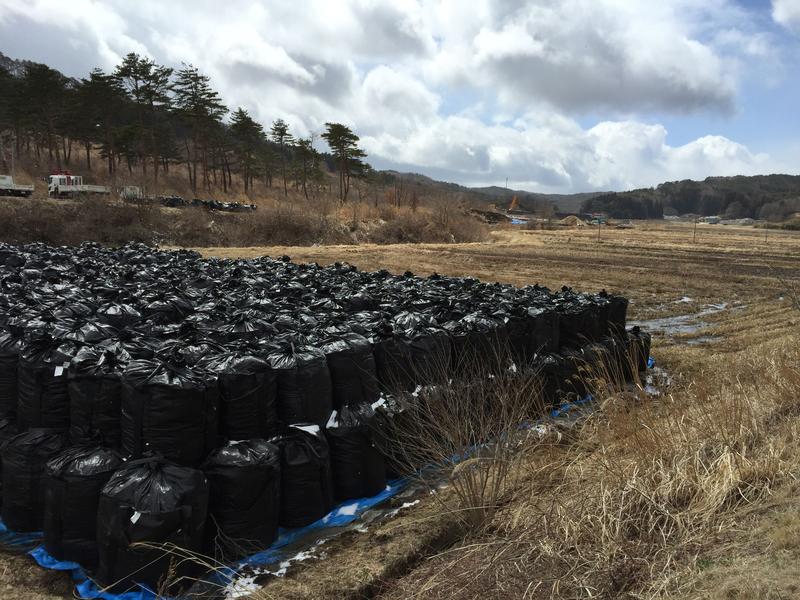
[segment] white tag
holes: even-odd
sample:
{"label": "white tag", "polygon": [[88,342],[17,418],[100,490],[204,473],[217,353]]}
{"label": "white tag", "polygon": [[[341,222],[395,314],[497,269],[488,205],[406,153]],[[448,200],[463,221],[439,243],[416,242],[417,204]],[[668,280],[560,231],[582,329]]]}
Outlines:
{"label": "white tag", "polygon": [[317,434],[320,430],[319,426],[314,424],[315,425],[307,425],[303,426],[299,425],[291,425],[291,427],[307,432],[313,434]]}
{"label": "white tag", "polygon": [[57,377],[63,376],[64,368],[63,366],[59,366],[55,368],[54,376]]}
{"label": "white tag", "polygon": [[131,523],[135,524],[140,518],[141,517],[141,513],[137,511],[135,511],[131,517],[130,519]]}
{"label": "white tag", "polygon": [[332,411],[332,412],[326,425],[326,429],[336,428],[338,426],[337,419],[337,412],[336,410]]}

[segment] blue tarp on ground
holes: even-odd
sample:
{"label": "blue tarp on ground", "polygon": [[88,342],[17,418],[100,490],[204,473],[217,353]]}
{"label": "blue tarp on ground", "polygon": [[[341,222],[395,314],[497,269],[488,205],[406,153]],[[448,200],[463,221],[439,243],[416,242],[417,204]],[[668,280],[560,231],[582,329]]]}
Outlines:
{"label": "blue tarp on ground", "polygon": [[0,546],[8,546],[20,550],[33,547],[40,544],[43,536],[43,532],[19,533],[8,530],[0,518]]}
{"label": "blue tarp on ground", "polygon": [[[372,497],[348,501],[337,506],[323,518],[305,527],[296,529],[280,529],[278,538],[271,547],[239,561],[221,576],[232,578],[241,567],[270,565],[282,559],[281,550],[310,533],[316,531],[322,532],[326,529],[343,527],[358,519],[364,512],[386,501],[404,489],[408,483],[408,479],[398,479],[390,482],[383,491]],[[0,540],[11,545],[25,546],[34,543],[38,545],[27,553],[43,568],[69,572],[76,586],[76,593],[79,598],[87,599],[118,600],[156,600],[157,596],[153,591],[143,586],[140,590],[116,594],[105,592],[93,582],[79,564],[68,561],[60,561],[52,557],[41,544],[42,533],[20,534],[8,531],[0,520]]]}
{"label": "blue tarp on ground", "polygon": [[[281,550],[312,532],[342,527],[351,523],[357,519],[366,511],[377,506],[402,491],[410,483],[407,478],[390,481],[385,490],[372,497],[348,501],[337,506],[323,518],[303,528],[279,531],[279,537],[271,547],[239,561],[230,567],[227,572],[218,574],[217,577],[232,579],[239,570],[245,567],[270,565],[282,559]],[[41,543],[43,532],[19,533],[9,531],[0,519],[0,546],[5,545],[22,549],[34,546],[28,553],[39,565],[46,569],[68,571],[75,583],[77,596],[82,599],[121,600],[158,600],[155,593],[144,586],[139,590],[116,594],[105,592],[93,582],[79,564],[68,561],[58,561],[49,554]],[[572,411],[591,402],[594,398],[590,395],[578,401],[563,403],[551,411],[550,418],[567,417]],[[648,360],[648,368],[653,368],[656,362],[651,356]]]}

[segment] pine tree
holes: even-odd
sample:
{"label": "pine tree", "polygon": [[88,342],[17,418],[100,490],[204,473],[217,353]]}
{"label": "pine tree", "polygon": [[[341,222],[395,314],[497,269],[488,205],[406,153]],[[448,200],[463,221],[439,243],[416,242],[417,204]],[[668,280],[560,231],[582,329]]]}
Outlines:
{"label": "pine tree", "polygon": [[288,125],[281,119],[277,119],[272,125],[270,132],[272,141],[278,145],[281,163],[282,174],[284,189],[284,195],[288,196],[286,166],[286,151],[293,141],[293,137],[288,131]]}
{"label": "pine tree", "polygon": [[39,141],[44,140],[47,147],[50,166],[55,162],[55,167],[59,170],[63,169],[62,151],[59,137],[63,124],[62,118],[66,112],[66,106],[64,100],[66,93],[66,80],[62,74],[44,65],[34,63],[26,67],[21,83],[19,100],[23,101],[23,115],[33,134],[38,155]]}
{"label": "pine tree", "polygon": [[[158,65],[152,60],[130,52],[117,68],[114,75],[121,83],[136,106],[140,139],[140,152],[143,157],[147,154],[145,147],[149,146],[149,153],[152,160],[154,172],[154,182],[158,181],[159,157],[159,145],[158,138],[159,132],[164,130],[166,114],[170,107],[171,100],[169,94],[171,87],[170,79],[173,72],[171,68]],[[143,169],[146,173],[146,163],[143,159]]]}
{"label": "pine tree", "polygon": [[348,127],[339,123],[326,123],[326,130],[321,137],[326,140],[334,156],[339,176],[339,198],[342,203],[346,201],[350,190],[350,179],[353,172],[358,170],[363,163],[362,159],[367,155],[358,146],[359,137]]}
{"label": "pine tree", "polygon": [[75,105],[71,111],[70,121],[73,127],[75,138],[84,144],[86,156],[87,169],[91,169],[91,151],[95,143],[101,146],[101,154],[107,161],[107,169],[110,176],[115,172],[114,128],[123,121],[126,101],[124,90],[116,78],[103,72],[99,69],[93,69],[88,79],[81,80],[75,90]]}
{"label": "pine tree", "polygon": [[210,138],[213,130],[227,112],[227,108],[223,105],[217,92],[211,88],[209,77],[200,73],[198,69],[190,65],[186,65],[178,72],[173,86],[174,96],[174,107],[181,120],[188,126],[190,134],[184,137],[188,173],[192,190],[197,191],[197,165],[201,162],[203,179],[206,189],[210,188],[209,169]]}
{"label": "pine tree", "polygon": [[262,126],[251,118],[247,111],[239,107],[232,115],[230,129],[240,170],[244,181],[245,193],[251,190],[259,159],[259,151],[267,140]]}
{"label": "pine tree", "polygon": [[298,178],[305,197],[308,199],[308,186],[309,182],[315,180],[315,176],[319,171],[319,153],[313,148],[313,142],[311,138],[301,138],[296,143],[295,147],[298,166]]}

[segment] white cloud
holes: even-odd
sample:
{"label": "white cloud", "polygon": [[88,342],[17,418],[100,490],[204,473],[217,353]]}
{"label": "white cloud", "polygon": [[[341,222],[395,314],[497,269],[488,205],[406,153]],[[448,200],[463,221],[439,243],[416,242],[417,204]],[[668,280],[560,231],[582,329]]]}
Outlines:
{"label": "white cloud", "polygon": [[688,1],[658,2],[620,2],[616,0],[566,0],[557,3],[542,1],[514,3],[477,2],[479,8],[456,15],[461,5],[445,4],[438,13],[441,21],[457,20],[459,32],[442,38],[441,51],[427,67],[427,75],[435,82],[457,83],[466,81],[477,86],[493,86],[502,102],[517,107],[542,100],[562,109],[581,111],[600,107],[617,111],[650,110],[688,111],[704,108],[729,110],[733,105],[736,88],[733,64],[720,55],[712,44],[701,39],[701,24],[704,19],[724,17],[718,2],[705,3]]}
{"label": "white cloud", "polygon": [[459,117],[448,117],[435,120],[401,138],[381,133],[364,138],[365,147],[374,155],[384,157],[393,165],[423,164],[455,179],[476,185],[502,182],[508,176],[510,185],[547,192],[623,189],[652,186],[666,180],[693,178],[700,179],[713,175],[751,174],[762,172],[772,166],[768,156],[751,152],[744,146],[721,136],[706,136],[681,146],[670,146],[667,141],[667,131],[662,125],[627,121],[604,121],[589,129],[583,129],[576,123],[565,119],[544,121],[530,118],[516,127],[486,125],[474,119]]}
{"label": "white cloud", "polygon": [[800,27],[800,0],[772,0],[772,15],[774,20],[780,24],[791,28]]}
{"label": "white cloud", "polygon": [[[540,190],[569,191],[638,187],[669,179],[762,171],[773,166],[769,159],[723,137],[707,136],[680,146],[671,146],[657,114],[735,114],[739,86],[748,69],[766,72],[776,58],[775,44],[733,0],[562,0],[474,0],[467,4],[460,0],[310,0],[303,2],[228,0],[222,10],[216,1],[105,0],[0,0],[0,36],[34,26],[71,50],[68,57],[57,52],[31,57],[84,76],[95,65],[111,70],[128,51],[140,52],[175,67],[187,61],[207,73],[230,107],[244,106],[266,124],[278,117],[285,119],[298,136],[320,131],[326,121],[342,121],[356,128],[372,160],[384,165],[396,165],[467,183],[497,183],[506,179]],[[790,1],[774,0],[774,19],[791,21]],[[0,47],[1,51],[14,55],[14,47]]]}

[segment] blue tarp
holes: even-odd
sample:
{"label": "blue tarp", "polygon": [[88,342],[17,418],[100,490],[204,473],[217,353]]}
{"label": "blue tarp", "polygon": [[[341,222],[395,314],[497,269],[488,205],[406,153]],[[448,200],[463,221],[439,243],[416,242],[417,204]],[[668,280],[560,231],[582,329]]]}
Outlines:
{"label": "blue tarp", "polygon": [[40,544],[43,536],[43,532],[20,533],[9,531],[0,518],[0,546],[5,546],[14,548],[19,551],[36,546]]}
{"label": "blue tarp", "polygon": [[549,415],[553,418],[556,418],[568,415],[572,411],[581,407],[589,403],[593,400],[593,396],[590,394],[583,398],[569,402],[562,403],[551,411]]}
{"label": "blue tarp", "polygon": [[[271,547],[239,561],[227,571],[216,575],[217,579],[232,579],[241,568],[248,566],[260,566],[269,565],[281,560],[283,549],[312,532],[342,527],[348,525],[357,519],[367,510],[373,508],[392,497],[404,489],[408,483],[408,479],[398,479],[390,482],[383,491],[372,497],[348,501],[337,506],[323,518],[305,527],[296,529],[280,529],[278,538]],[[143,586],[140,590],[116,594],[105,592],[93,582],[79,564],[68,561],[60,561],[52,557],[41,544],[42,533],[22,534],[8,531],[4,524],[0,520],[0,543],[16,546],[37,545],[27,553],[43,568],[69,572],[76,586],[76,593],[79,598],[88,599],[117,600],[156,600],[157,596],[153,591]]]}
{"label": "blue tarp", "polygon": [[[271,547],[237,562],[224,572],[214,575],[218,583],[226,583],[222,579],[231,581],[242,568],[270,565],[284,558],[282,552],[289,545],[316,531],[339,528],[348,525],[357,519],[366,511],[380,504],[402,491],[410,483],[407,478],[390,481],[385,489],[375,496],[346,502],[339,505],[321,519],[303,528],[279,530],[279,537]],[[116,594],[105,592],[94,583],[79,564],[68,561],[58,561],[49,554],[41,544],[42,532],[24,533],[17,533],[9,531],[0,519],[0,544],[20,548],[36,546],[27,553],[43,568],[54,570],[68,571],[75,583],[77,597],[85,599],[120,600],[157,600],[156,594],[151,590],[143,586],[140,590]],[[585,398],[572,402],[563,403],[551,411],[550,416],[554,418],[567,416],[571,412],[591,402],[594,398],[590,395]],[[651,356],[648,360],[648,368],[653,368],[655,361]]]}

